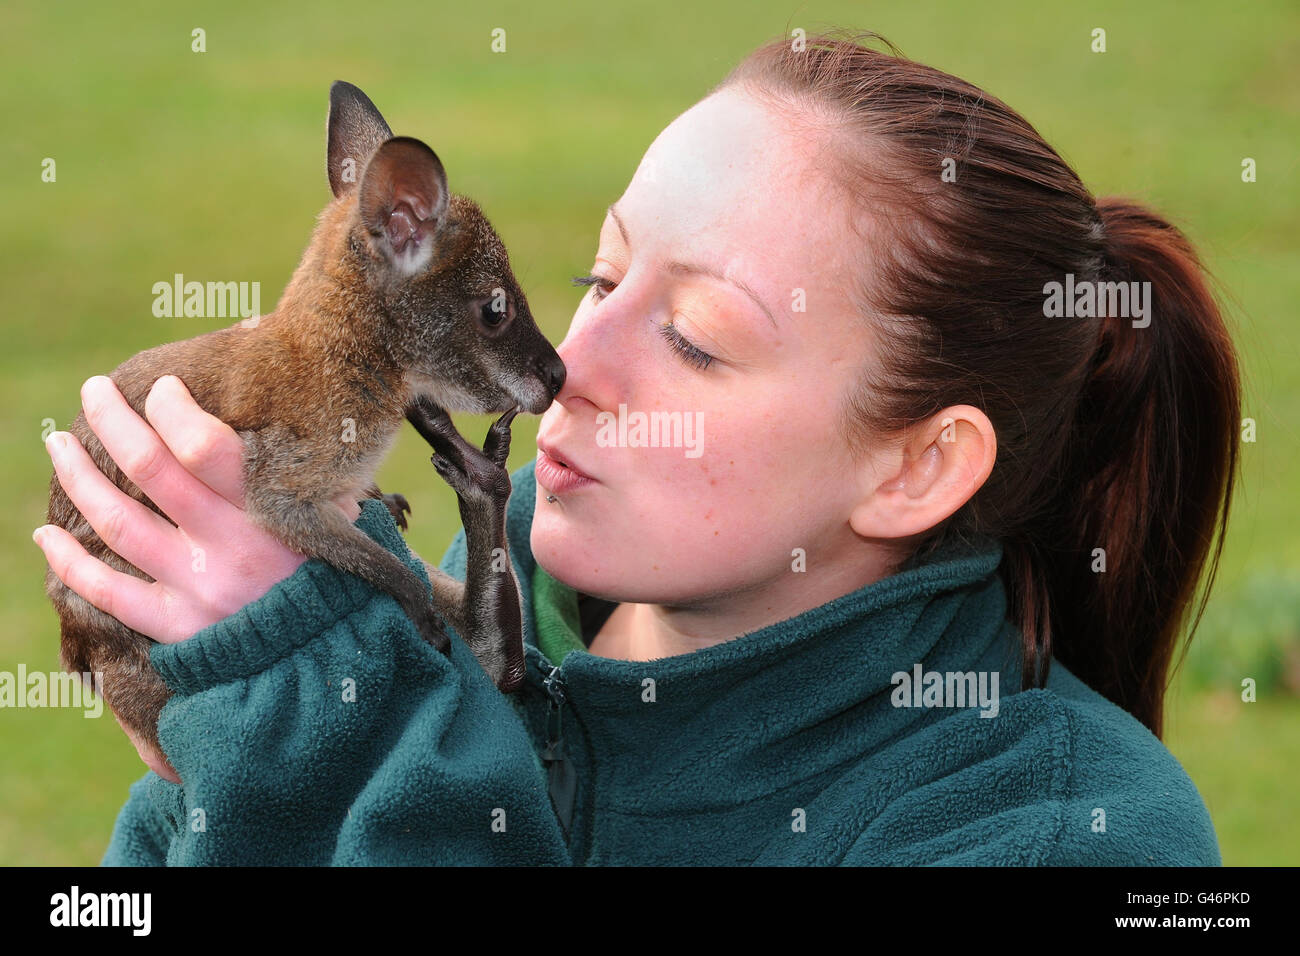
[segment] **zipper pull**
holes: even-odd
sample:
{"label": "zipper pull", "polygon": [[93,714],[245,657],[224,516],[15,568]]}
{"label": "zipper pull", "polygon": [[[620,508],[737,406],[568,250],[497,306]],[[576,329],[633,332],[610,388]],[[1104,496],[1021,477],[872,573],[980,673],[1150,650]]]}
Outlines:
{"label": "zipper pull", "polygon": [[567,842],[576,798],[576,771],[565,753],[561,727],[562,709],[566,697],[558,666],[553,666],[543,682],[550,701],[547,719],[547,742],[541,758],[548,771],[548,791],[557,819],[561,826]]}

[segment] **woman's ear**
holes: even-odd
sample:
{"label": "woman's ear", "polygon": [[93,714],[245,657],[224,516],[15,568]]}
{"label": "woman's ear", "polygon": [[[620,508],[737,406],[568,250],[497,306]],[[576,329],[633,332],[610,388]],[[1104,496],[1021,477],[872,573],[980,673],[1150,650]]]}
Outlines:
{"label": "woman's ear", "polygon": [[873,539],[902,539],[925,532],[952,515],[976,493],[991,473],[996,457],[996,437],[991,423],[985,414],[973,406],[961,405],[947,408],[912,430],[897,454],[901,460],[895,474],[868,492],[850,514],[850,526],[862,537]]}

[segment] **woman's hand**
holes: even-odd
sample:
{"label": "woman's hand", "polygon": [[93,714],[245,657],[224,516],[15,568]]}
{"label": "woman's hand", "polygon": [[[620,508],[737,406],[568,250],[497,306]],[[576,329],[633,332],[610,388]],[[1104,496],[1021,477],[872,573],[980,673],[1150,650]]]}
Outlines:
{"label": "woman's hand", "polygon": [[[38,528],[33,536],[59,580],[86,600],[134,630],[162,643],[180,642],[256,600],[307,560],[252,523],[243,509],[242,440],[229,426],[202,410],[176,376],[161,377],[146,398],[146,422],[134,412],[108,377],[98,376],[87,380],[80,393],[87,422],[117,466],[172,520],[174,526],[120,490],[101,473],[74,435],[55,431],[46,441],[60,485],[99,536],[113,551],[154,579],[154,584],[112,569],[86,552],[70,533],[51,524]],[[337,504],[353,521],[359,513],[358,502],[342,499]],[[141,749],[141,757],[156,770],[155,762]]]}

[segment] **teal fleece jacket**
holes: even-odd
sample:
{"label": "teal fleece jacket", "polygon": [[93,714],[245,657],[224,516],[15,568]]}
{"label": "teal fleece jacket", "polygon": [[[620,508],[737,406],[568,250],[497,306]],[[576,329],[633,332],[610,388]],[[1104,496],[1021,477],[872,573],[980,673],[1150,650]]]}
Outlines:
{"label": "teal fleece jacket", "polygon": [[[523,600],[528,678],[520,693],[501,695],[454,632],[450,660],[423,643],[391,597],[319,561],[309,561],[256,602],[180,644],[155,646],[151,659],[175,694],[160,715],[160,739],[183,785],[148,773],[131,787],[102,863],[106,865],[269,864],[1184,865],[1221,863],[1214,829],[1197,790],[1169,751],[1138,722],[1053,662],[1047,688],[1020,692],[1019,636],[1007,617],[997,541],[963,552],[951,551],[779,623],[697,652],[646,662],[606,659],[586,652],[580,610],[593,605],[536,566],[529,544],[536,487],[531,462],[514,472],[507,533]],[[382,503],[366,501],[357,526],[423,574]],[[466,552],[462,530],[443,558],[442,569],[463,580]]]}

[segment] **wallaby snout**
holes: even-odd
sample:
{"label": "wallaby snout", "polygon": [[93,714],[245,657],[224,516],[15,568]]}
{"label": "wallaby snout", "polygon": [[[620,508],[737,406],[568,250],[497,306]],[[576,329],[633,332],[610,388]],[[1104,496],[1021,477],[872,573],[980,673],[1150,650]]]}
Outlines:
{"label": "wallaby snout", "polygon": [[496,399],[478,410],[487,413],[505,412],[516,406],[527,413],[540,415],[546,411],[563,386],[566,376],[566,368],[558,354],[534,323],[521,296],[520,303],[522,314],[511,319],[499,320],[490,302],[480,310],[479,323],[491,329],[492,321],[510,322],[513,327],[502,331],[499,338],[486,340],[483,351],[486,376],[481,380],[490,386],[496,385]]}

